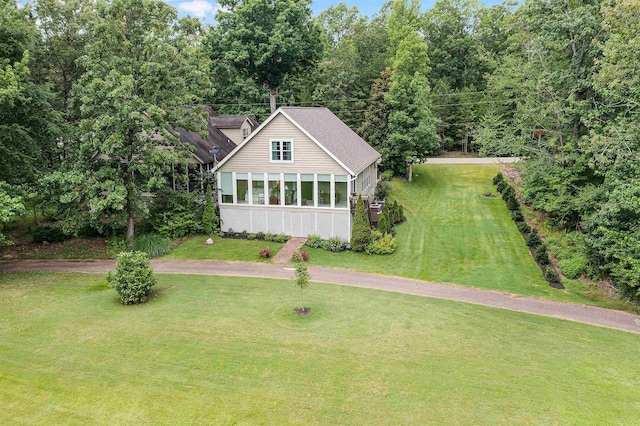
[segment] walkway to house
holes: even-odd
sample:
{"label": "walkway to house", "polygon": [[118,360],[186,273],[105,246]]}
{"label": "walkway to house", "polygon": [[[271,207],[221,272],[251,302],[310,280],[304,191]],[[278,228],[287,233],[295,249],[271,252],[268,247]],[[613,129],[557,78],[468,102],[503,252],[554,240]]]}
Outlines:
{"label": "walkway to house", "polygon": [[[606,327],[640,333],[640,317],[630,313],[591,306],[563,303],[517,296],[500,292],[403,278],[364,273],[348,270],[309,266],[312,281],[405,293],[483,305],[558,318]],[[293,275],[292,268],[283,264],[193,260],[154,259],[150,262],[156,273],[217,275],[288,279]],[[49,260],[18,260],[0,261],[0,272],[29,272],[38,271],[92,273],[104,273],[115,269],[115,260],[75,260],[51,259]]]}
{"label": "walkway to house", "polygon": [[273,260],[275,264],[276,263],[280,264],[288,262],[292,257],[295,252],[299,251],[302,246],[307,242],[307,238],[299,237],[291,237],[286,243],[277,253]]}

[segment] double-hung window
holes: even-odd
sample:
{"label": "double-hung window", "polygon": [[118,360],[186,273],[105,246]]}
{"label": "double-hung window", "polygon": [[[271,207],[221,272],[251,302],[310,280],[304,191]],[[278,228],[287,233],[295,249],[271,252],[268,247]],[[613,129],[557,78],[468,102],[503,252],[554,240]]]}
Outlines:
{"label": "double-hung window", "polygon": [[367,167],[367,168],[363,170],[362,183],[362,189],[363,193],[370,185],[371,181],[371,172],[370,167]]}
{"label": "double-hung window", "polygon": [[283,162],[293,162],[293,144],[291,140],[271,140],[271,156],[270,158],[272,162],[282,161]]}

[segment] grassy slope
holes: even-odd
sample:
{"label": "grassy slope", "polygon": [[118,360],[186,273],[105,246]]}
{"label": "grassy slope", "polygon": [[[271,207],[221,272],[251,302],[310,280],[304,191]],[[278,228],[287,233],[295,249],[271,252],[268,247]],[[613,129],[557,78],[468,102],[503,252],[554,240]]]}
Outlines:
{"label": "grassy slope", "polygon": [[253,240],[231,239],[217,237],[213,237],[215,244],[207,247],[204,243],[208,237],[204,236],[197,236],[186,240],[163,258],[176,259],[192,259],[205,260],[209,259],[222,260],[230,260],[256,262],[272,260],[261,257],[258,253],[262,249],[269,246],[272,257],[276,254],[284,244],[272,242]]}
{"label": "grassy slope", "polygon": [[635,424],[640,410],[640,373],[637,367],[640,335],[492,308],[391,293],[313,283],[305,295],[313,315],[302,319],[291,314],[300,297],[290,281],[192,276],[161,276],[156,298],[143,306],[119,306],[114,293],[105,287],[101,276],[62,274],[0,274],[0,423],[165,424],[292,424]]}
{"label": "grassy slope", "polygon": [[392,183],[392,198],[404,206],[407,222],[396,228],[398,244],[398,250],[391,256],[370,256],[360,253],[331,253],[318,249],[309,249],[310,262],[317,265],[348,268],[385,274],[499,290],[521,295],[534,296],[583,303],[594,303],[570,290],[562,292],[550,288],[543,278],[540,270],[533,260],[502,199],[483,197],[488,192],[498,195],[491,182],[498,170],[498,165],[422,165],[415,167],[414,181],[411,185],[397,178]]}

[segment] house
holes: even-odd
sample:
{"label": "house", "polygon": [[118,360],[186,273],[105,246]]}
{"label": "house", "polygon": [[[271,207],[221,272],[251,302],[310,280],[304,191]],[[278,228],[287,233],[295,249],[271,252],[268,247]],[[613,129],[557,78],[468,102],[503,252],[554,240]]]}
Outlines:
{"label": "house", "polygon": [[354,132],[327,108],[315,108],[282,107],[276,111],[217,165],[218,199],[223,231],[239,231],[273,233],[282,233],[293,236],[319,235],[323,238],[339,237],[343,239],[350,239],[353,216],[352,201],[359,193],[368,199],[373,199],[380,154]]}
{"label": "house", "polygon": [[[204,139],[199,132],[178,128],[172,130],[182,143],[191,145],[193,149],[188,160],[187,170],[178,170],[177,173],[187,173],[189,185],[186,189],[190,191],[200,184],[197,174],[212,171],[217,163],[231,153],[242,140],[238,135],[249,135],[258,125],[256,121],[245,115],[219,115],[209,107],[205,107],[204,111],[208,112],[207,123],[207,135]],[[174,177],[173,188],[177,189],[176,181]]]}

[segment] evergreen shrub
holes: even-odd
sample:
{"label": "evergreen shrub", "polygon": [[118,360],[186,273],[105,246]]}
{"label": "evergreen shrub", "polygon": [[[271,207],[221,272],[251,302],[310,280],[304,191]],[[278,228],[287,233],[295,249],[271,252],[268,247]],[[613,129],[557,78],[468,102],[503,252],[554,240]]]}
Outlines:
{"label": "evergreen shrub", "polygon": [[543,244],[538,246],[536,250],[534,255],[534,259],[538,264],[545,265],[549,264],[549,258],[547,250],[546,245]]}
{"label": "evergreen shrub", "polygon": [[508,184],[504,181],[502,181],[504,180],[500,181],[496,184],[496,188],[498,192],[502,193],[504,191]]}
{"label": "evergreen shrub", "polygon": [[68,240],[69,236],[64,233],[61,229],[57,227],[46,226],[42,226],[35,229],[32,233],[32,238],[33,242],[38,243],[48,242],[46,243],[62,242]]}
{"label": "evergreen shrub", "polygon": [[517,223],[525,222],[524,221],[524,217],[522,213],[519,209],[518,209],[511,211],[511,216],[513,221]]}
{"label": "evergreen shrub", "polygon": [[361,195],[360,195],[357,200],[352,228],[351,249],[356,252],[364,252],[371,239],[371,229],[369,221]]}
{"label": "evergreen shrub", "polygon": [[121,303],[126,305],[142,303],[146,300],[152,288],[156,283],[156,279],[150,266],[148,257],[145,253],[137,251],[127,251],[118,254],[117,259],[116,272],[107,274],[107,281],[110,287],[114,288],[118,294]]}
{"label": "evergreen shrub", "polygon": [[525,222],[518,222],[517,225],[519,231],[524,234],[525,233],[527,234],[531,232],[531,227]]}
{"label": "evergreen shrub", "polygon": [[500,182],[504,182],[504,177],[502,173],[500,172],[498,172],[496,176],[493,179],[493,183],[494,185],[498,185]]}
{"label": "evergreen shrub", "polygon": [[394,237],[390,234],[386,233],[380,238],[374,240],[368,245],[366,249],[366,253],[370,255],[384,255],[393,253],[397,247],[397,243]]}
{"label": "evergreen shrub", "polygon": [[554,284],[560,284],[561,282],[560,278],[556,272],[553,268],[554,267],[548,266],[545,273],[545,278],[549,283]]}
{"label": "evergreen shrub", "polygon": [[527,236],[526,241],[527,246],[532,247],[536,247],[542,244],[542,241],[539,236],[535,230],[531,230],[533,231]]}

